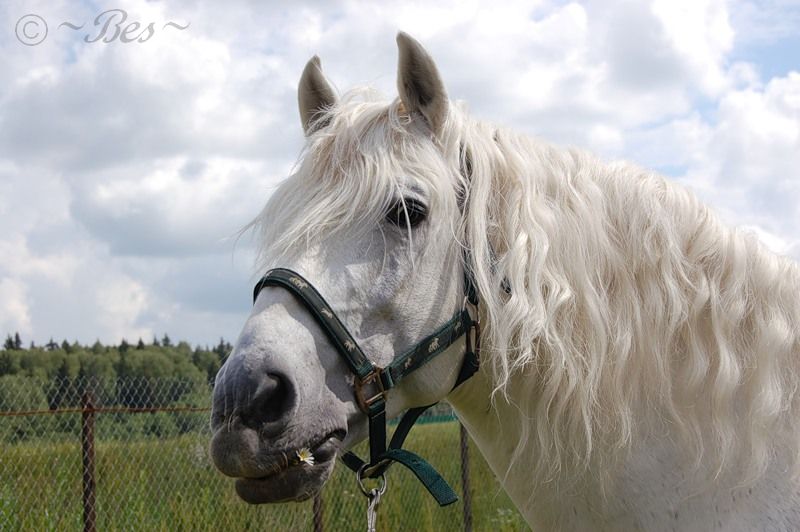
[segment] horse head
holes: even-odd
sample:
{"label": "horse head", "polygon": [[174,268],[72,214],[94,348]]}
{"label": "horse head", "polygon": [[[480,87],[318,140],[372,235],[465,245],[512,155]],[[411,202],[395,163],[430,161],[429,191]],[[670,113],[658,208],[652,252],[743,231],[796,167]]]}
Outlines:
{"label": "horse head", "polygon": [[[317,56],[308,61],[299,83],[298,102],[307,145],[294,173],[276,190],[256,222],[264,243],[260,259],[265,271],[279,266],[297,274],[285,278],[295,291],[313,286],[329,305],[317,312],[323,321],[336,315],[352,337],[341,342],[346,351],[359,345],[371,365],[383,369],[457,314],[463,303],[462,219],[460,207],[464,188],[463,158],[447,134],[449,101],[433,60],[414,39],[399,33],[398,99],[388,106],[362,94],[340,100],[322,72]],[[266,284],[257,291],[254,307],[229,357],[217,375],[213,399],[211,456],[218,469],[236,480],[237,494],[250,503],[303,500],[318,492],[331,473],[337,455],[367,436],[367,417],[354,389],[359,382],[323,327],[292,290]],[[454,388],[464,351],[460,340],[384,395],[389,418],[408,408],[436,402]],[[427,347],[428,351],[440,350],[438,338]]]}

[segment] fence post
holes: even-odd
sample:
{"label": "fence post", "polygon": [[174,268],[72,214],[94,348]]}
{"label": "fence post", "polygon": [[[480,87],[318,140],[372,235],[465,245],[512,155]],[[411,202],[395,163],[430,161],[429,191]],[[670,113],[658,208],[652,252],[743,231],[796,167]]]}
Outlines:
{"label": "fence post", "polygon": [[95,414],[93,397],[91,392],[87,390],[82,394],[82,437],[81,441],[82,455],[83,489],[83,514],[84,532],[95,532],[96,528],[95,495],[95,460],[94,437]]}
{"label": "fence post", "polygon": [[463,500],[463,520],[465,532],[472,532],[472,513],[471,494],[469,472],[468,434],[463,424],[459,423],[460,429],[460,443],[461,469]]}
{"label": "fence post", "polygon": [[323,507],[322,493],[320,492],[315,495],[313,499],[313,516],[314,532],[324,532],[323,518],[324,506]]}

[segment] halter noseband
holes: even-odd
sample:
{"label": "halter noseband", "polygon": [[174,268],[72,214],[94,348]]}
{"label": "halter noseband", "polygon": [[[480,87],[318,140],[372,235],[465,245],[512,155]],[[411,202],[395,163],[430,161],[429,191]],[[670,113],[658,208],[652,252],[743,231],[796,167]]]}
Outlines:
{"label": "halter noseband", "polygon": [[[465,269],[464,302],[461,309],[446,323],[398,357],[385,367],[381,368],[370,361],[344,325],[312,284],[296,272],[283,268],[276,268],[269,271],[255,286],[253,296],[254,303],[262,288],[272,286],[288,290],[306,307],[355,376],[355,396],[360,409],[368,416],[370,459],[368,463],[351,452],[344,453],[342,461],[360,476],[375,478],[383,474],[392,462],[401,463],[412,471],[442,507],[458,500],[454,491],[434,468],[418,455],[401,448],[407,435],[420,415],[434,404],[410,409],[402,416],[387,448],[386,441],[386,394],[406,376],[426,364],[462,337],[466,335],[466,350],[460,371],[453,389],[468,379],[478,370],[480,331],[477,311],[478,297],[471,274]],[[465,268],[469,268],[469,262],[465,258]]]}

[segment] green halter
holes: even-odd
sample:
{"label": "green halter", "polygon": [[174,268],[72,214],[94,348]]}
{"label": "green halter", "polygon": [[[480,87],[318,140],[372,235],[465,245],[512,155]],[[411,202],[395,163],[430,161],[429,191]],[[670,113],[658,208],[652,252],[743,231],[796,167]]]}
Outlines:
{"label": "green halter", "polygon": [[386,441],[386,394],[406,376],[421,367],[441,353],[462,337],[466,335],[466,352],[454,389],[474,374],[479,368],[479,346],[480,332],[477,312],[478,298],[471,275],[465,271],[465,294],[463,307],[445,324],[383,368],[377,366],[370,361],[349,332],[313,285],[299,274],[289,269],[277,268],[268,272],[255,286],[253,297],[254,304],[261,289],[267,286],[281,287],[291,292],[306,308],[315,319],[356,377],[355,384],[355,397],[360,408],[369,418],[369,434],[370,461],[366,462],[351,452],[344,453],[341,460],[360,476],[374,478],[383,474],[393,461],[401,463],[412,471],[442,507],[458,500],[457,495],[437,471],[421,457],[401,448],[407,435],[420,415],[433,405],[409,409],[402,417],[387,448]]}

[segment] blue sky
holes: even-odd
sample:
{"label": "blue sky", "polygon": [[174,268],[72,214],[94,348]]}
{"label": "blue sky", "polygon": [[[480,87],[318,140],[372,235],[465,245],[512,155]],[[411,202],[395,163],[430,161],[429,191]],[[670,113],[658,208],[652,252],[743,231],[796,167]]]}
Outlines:
{"label": "blue sky", "polygon": [[[340,90],[368,83],[395,97],[396,33],[399,28],[417,37],[436,58],[451,97],[467,101],[475,116],[562,144],[584,147],[609,160],[624,159],[661,172],[695,191],[730,224],[748,227],[777,252],[800,258],[800,14],[800,4],[788,1],[740,2],[689,0],[550,2],[411,2],[384,4],[365,2],[131,2],[4,2],[0,12],[0,140],[0,333],[19,331],[26,341],[46,342],[50,338],[116,342],[165,334],[199,344],[235,338],[247,315],[253,272],[250,241],[230,238],[259,211],[276,184],[287,175],[304,142],[296,109],[296,84],[307,58],[319,53],[328,76]],[[153,23],[153,34],[146,42],[92,41],[108,16],[95,25],[97,15],[116,7],[141,26],[131,36]],[[22,16],[38,14],[48,25],[47,39],[34,46],[22,45],[15,32]],[[35,26],[26,26],[22,40],[38,36]],[[63,22],[84,26],[80,31],[58,26]],[[164,27],[169,21],[189,28]]]}

